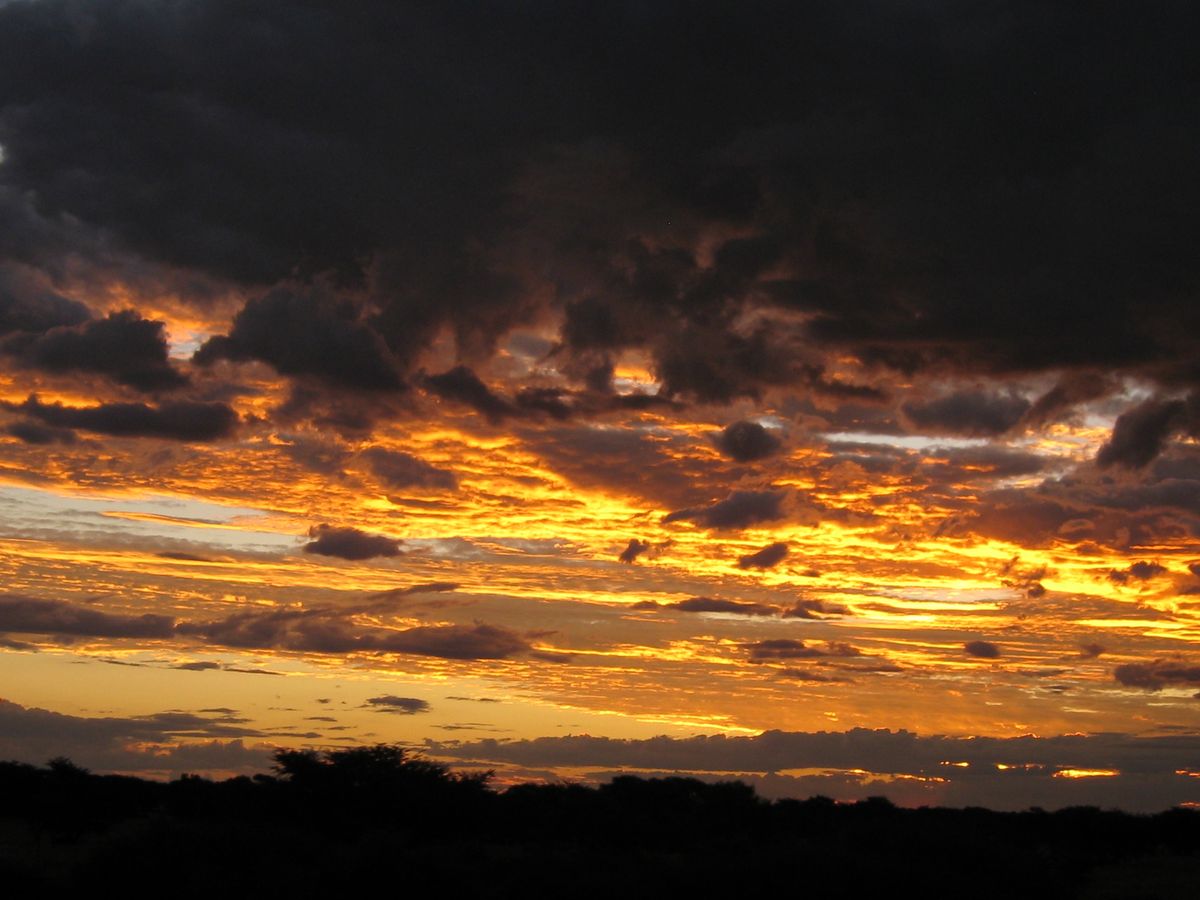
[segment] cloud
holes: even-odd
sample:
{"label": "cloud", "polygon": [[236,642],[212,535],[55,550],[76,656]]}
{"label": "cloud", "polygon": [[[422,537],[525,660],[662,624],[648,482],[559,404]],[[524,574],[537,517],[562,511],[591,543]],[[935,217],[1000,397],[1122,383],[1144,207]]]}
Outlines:
{"label": "cloud", "polygon": [[1152,691],[1158,691],[1168,687],[1176,686],[1187,687],[1200,685],[1200,666],[1172,660],[1159,659],[1146,663],[1133,663],[1117,666],[1113,671],[1114,679],[1122,685],[1141,688]]}
{"label": "cloud", "polygon": [[188,379],[169,363],[163,322],[144,320],[135,310],[113,312],[103,319],[88,321],[78,325],[56,327],[37,335],[27,334],[14,335],[0,342],[0,353],[13,357],[21,366],[55,374],[76,372],[105,374],[120,383],[141,391],[152,392],[176,389],[188,384]]}
{"label": "cloud", "polygon": [[767,639],[742,645],[749,651],[749,659],[753,662],[798,659],[809,659],[831,657],[857,657],[863,655],[861,650],[847,643],[834,641],[826,642],[825,647],[819,647],[794,639]]}
{"label": "cloud", "polygon": [[153,770],[176,774],[184,772],[249,773],[265,771],[270,763],[270,746],[246,746],[244,738],[270,739],[269,735],[243,724],[245,720],[221,710],[215,715],[173,711],[130,717],[90,717],[69,715],[0,699],[0,758],[39,764],[64,755],[76,764],[93,770],[138,772]]}
{"label": "cloud", "polygon": [[80,325],[89,319],[91,314],[86,305],[56,293],[30,270],[9,265],[0,265],[0,336],[18,332],[40,334],[54,328]]}
{"label": "cloud", "polygon": [[800,599],[791,607],[785,610],[781,615],[785,618],[794,618],[815,620],[832,616],[845,615],[849,610],[842,605],[830,603],[819,599]]}
{"label": "cloud", "polygon": [[739,421],[730,424],[712,438],[713,444],[721,453],[739,463],[745,463],[765,459],[778,453],[782,447],[781,440],[759,423],[748,421]]}
{"label": "cloud", "polygon": [[310,609],[244,610],[214,621],[181,623],[176,631],[181,635],[195,637],[214,644],[247,649],[276,649],[296,652],[330,654],[361,653],[402,653],[453,659],[501,659],[528,651],[531,647],[525,638],[507,629],[478,622],[471,625],[440,625],[420,626],[401,630],[360,627],[352,622],[352,611],[329,608]]}
{"label": "cloud", "polygon": [[3,431],[27,444],[44,446],[56,443],[67,445],[74,444],[77,438],[74,432],[69,429],[56,428],[50,427],[34,422],[17,422],[6,426]]}
{"label": "cloud", "polygon": [[365,390],[399,390],[404,384],[383,338],[365,322],[352,302],[339,299],[325,289],[280,287],[247,303],[235,318],[230,334],[211,338],[196,352],[194,359],[197,364],[208,365],[222,358],[235,361],[258,360],[268,363],[283,375],[312,376],[335,386]]}
{"label": "cloud", "polygon": [[751,554],[740,556],[738,560],[738,567],[742,569],[756,568],[761,569],[771,568],[781,562],[788,555],[788,546],[786,542],[775,542]]}
{"label": "cloud", "polygon": [[377,477],[390,489],[398,489],[414,487],[433,489],[455,490],[459,486],[454,472],[436,467],[408,453],[379,447],[370,447],[359,455],[365,460],[371,472]]}
{"label": "cloud", "polygon": [[991,642],[980,640],[966,642],[963,646],[965,652],[969,655],[975,657],[989,659],[994,659],[998,658],[1002,655],[999,645]]}
{"label": "cloud", "polygon": [[335,557],[352,561],[358,561],[381,557],[395,557],[402,554],[402,541],[384,536],[370,534],[353,527],[337,527],[326,524],[321,524],[311,527],[308,535],[314,539],[302,547],[304,553]]}
{"label": "cloud", "polygon": [[172,401],[153,407],[138,403],[114,403],[88,407],[70,407],[59,403],[47,404],[41,402],[36,395],[32,395],[21,404],[3,403],[5,409],[23,414],[53,428],[83,430],[119,437],[152,437],[185,442],[209,442],[232,436],[238,423],[238,416],[227,404],[214,402]]}
{"label": "cloud", "polygon": [[941,434],[992,437],[1002,434],[1015,426],[1029,409],[1029,401],[1013,393],[999,394],[976,390],[956,392],[929,401],[904,403],[902,412],[915,431],[927,434]]}
{"label": "cloud", "polygon": [[472,370],[465,366],[460,365],[446,372],[422,378],[421,383],[425,389],[441,398],[465,405],[474,409],[494,424],[517,414],[517,410],[510,402],[496,394],[482,382]]}
{"label": "cloud", "polygon": [[770,616],[778,614],[778,608],[770,605],[743,601],[737,601],[706,597],[694,597],[666,604],[667,607],[690,613],[720,613],[755,616]]}
{"label": "cloud", "polygon": [[652,545],[648,542],[644,542],[635,538],[630,540],[627,546],[620,554],[618,558],[619,562],[627,564],[631,564],[635,562],[638,557],[650,549]]}
{"label": "cloud", "polygon": [[[561,354],[606,362],[627,347],[644,351],[666,394],[720,403],[785,385],[821,398],[880,400],[879,384],[851,381],[841,369],[935,379],[1045,373],[1070,386],[1081,372],[1135,372],[1163,381],[1187,379],[1196,350],[1187,290],[1197,266],[1183,235],[1195,232],[1199,204],[1186,153],[1190,107],[1172,63],[1189,59],[1190,9],[1171,9],[1153,30],[1071,9],[1034,20],[931,4],[914,10],[875,0],[860,8],[792,8],[751,15],[729,9],[698,20],[681,6],[646,15],[620,3],[596,12],[582,30],[571,7],[535,16],[504,6],[467,16],[468,3],[396,9],[371,0],[365,13],[326,6],[267,10],[252,18],[187,0],[168,10],[97,4],[83,30],[66,3],[8,4],[0,9],[0,134],[4,147],[3,258],[48,272],[18,284],[22,327],[78,326],[48,277],[80,269],[132,282],[158,272],[177,284],[232,284],[261,294],[227,336],[207,345],[200,358],[260,358],[286,374],[365,391],[393,388],[439,334],[451,335],[463,362],[484,359],[516,324],[562,319]],[[995,431],[1009,416],[925,412],[935,428]],[[634,31],[644,37],[617,61],[594,56]],[[1036,416],[1089,394],[1066,386]],[[305,280],[327,282],[339,299],[305,297]],[[716,60],[704,48],[731,43],[756,50]],[[429,45],[456,47],[450,70],[424,52]],[[225,37],[219,66],[204,51],[213,32]],[[374,97],[370,123],[344,97]],[[110,60],[139,60],[137,78]],[[309,67],[272,65],[278,59],[310,59]],[[943,66],[936,83],[929,81],[928,58]],[[1039,84],[1014,107],[1013,90]],[[385,8],[398,27],[378,32]],[[552,416],[553,397],[530,395]]]}
{"label": "cloud", "polygon": [[431,708],[429,703],[423,699],[402,697],[391,695],[383,695],[366,699],[366,705],[375,707],[376,711],[404,715],[409,715],[428,712]]}
{"label": "cloud", "polygon": [[502,659],[531,649],[528,642],[520,636],[504,628],[478,623],[470,625],[419,626],[370,640],[381,651],[408,653],[451,659]]}
{"label": "cloud", "polygon": [[814,683],[852,683],[852,679],[843,676],[829,675],[814,671],[791,668],[783,668],[776,673],[778,677]]}
{"label": "cloud", "polygon": [[1126,570],[1111,570],[1108,575],[1109,580],[1118,584],[1126,584],[1132,579],[1143,581],[1149,580],[1164,574],[1168,571],[1165,567],[1155,562],[1140,561],[1131,564]]}
{"label": "cloud", "polygon": [[730,493],[725,499],[703,507],[687,508],[671,512],[662,519],[664,523],[679,521],[693,521],[705,527],[716,529],[741,529],[766,522],[777,521],[785,517],[783,503],[787,496],[787,491],[760,491],[738,490]]}
{"label": "cloud", "polygon": [[[995,809],[1023,810],[1035,805],[1050,809],[1078,805],[1116,805],[1129,810],[1159,811],[1194,798],[1194,780],[1175,773],[1193,768],[1200,749],[1200,735],[1139,736],[1116,733],[1008,738],[919,735],[912,732],[856,728],[845,731],[791,732],[773,730],[750,736],[709,735],[681,738],[624,739],[575,735],[515,740],[488,739],[452,743],[426,742],[427,752],[441,759],[470,761],[485,765],[507,764],[549,774],[598,768],[612,771],[694,773],[723,778],[758,773],[765,777],[751,780],[767,795],[805,798],[818,794],[846,800],[885,795],[907,805],[984,806]],[[1110,778],[1056,778],[1057,773],[1071,770],[1114,771]],[[824,776],[795,780],[776,774],[801,769],[824,771]]]}
{"label": "cloud", "polygon": [[1077,405],[1097,399],[1115,391],[1118,386],[1110,379],[1092,372],[1080,372],[1064,375],[1056,385],[1037,399],[1031,406],[1025,415],[1023,424],[1030,427],[1037,427],[1059,419]]}
{"label": "cloud", "polygon": [[109,613],[56,600],[45,600],[10,594],[0,596],[0,632],[118,638],[168,638],[173,635],[175,622],[171,617],[154,614],[128,615]]}
{"label": "cloud", "polygon": [[1183,400],[1162,400],[1150,399],[1120,415],[1115,422],[1110,438],[1100,449],[1096,458],[1097,464],[1103,469],[1114,465],[1132,469],[1142,469],[1164,451],[1167,441],[1178,428],[1182,427],[1187,405]]}

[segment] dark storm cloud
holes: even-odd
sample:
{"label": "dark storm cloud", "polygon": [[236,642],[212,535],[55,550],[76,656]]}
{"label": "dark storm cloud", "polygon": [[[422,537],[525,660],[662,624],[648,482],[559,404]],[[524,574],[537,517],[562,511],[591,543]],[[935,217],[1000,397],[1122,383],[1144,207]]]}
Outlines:
{"label": "dark storm cloud", "polygon": [[168,390],[185,386],[189,381],[168,362],[166,339],[163,323],[146,320],[131,309],[75,326],[54,328],[39,335],[25,334],[11,336],[0,343],[0,352],[15,359],[18,365],[51,373],[85,372],[105,374],[117,382],[145,392]]}
{"label": "dark storm cloud", "polygon": [[482,382],[472,370],[465,366],[458,366],[446,372],[422,378],[421,383],[425,389],[441,398],[473,408],[490,422],[497,423],[517,414],[515,407],[506,399],[496,394]]}
{"label": "dark storm cloud", "polygon": [[428,712],[431,708],[429,703],[423,699],[402,697],[391,695],[383,695],[377,697],[367,698],[366,705],[376,708],[376,711],[396,714],[409,715]]}
{"label": "dark storm cloud", "polygon": [[353,561],[359,561],[379,557],[395,557],[401,555],[401,541],[381,535],[375,535],[350,527],[337,527],[326,524],[312,526],[308,535],[314,539],[302,547],[304,553],[335,557]]}
{"label": "dark storm cloud", "polygon": [[1025,415],[1023,423],[1031,427],[1037,427],[1060,418],[1079,404],[1102,397],[1116,390],[1117,386],[1112,380],[1092,372],[1080,372],[1066,375],[1052,388],[1036,399]]}
{"label": "dark storm cloud", "polygon": [[1067,540],[1126,550],[1129,546],[1158,544],[1163,541],[1194,540],[1200,533],[1200,455],[1184,445],[1178,445],[1134,476],[1121,479],[1069,476],[1046,480],[1031,490],[1003,489],[983,492],[962,514],[944,522],[939,531],[948,534],[967,532],[1035,546],[1057,540]]}
{"label": "dark storm cloud", "polygon": [[920,433],[993,437],[1010,430],[1029,409],[1029,402],[1016,394],[997,394],[980,391],[962,391],[924,402],[912,402],[902,405],[902,411],[914,430]]}
{"label": "dark storm cloud", "polygon": [[1015,476],[1036,474],[1047,468],[1049,460],[1035,453],[999,446],[936,448],[925,452],[924,456],[946,462],[945,472],[925,468],[922,473],[927,479],[960,483],[982,478],[1010,478]]}
{"label": "dark storm cloud", "polygon": [[991,642],[979,640],[966,642],[963,646],[964,650],[969,656],[988,659],[995,659],[1001,657],[1001,648],[996,644]]}
{"label": "dark storm cloud", "polygon": [[90,312],[84,304],[53,292],[28,272],[0,264],[0,337],[15,332],[40,334],[54,328],[80,325],[90,319]]}
{"label": "dark storm cloud", "polygon": [[1143,468],[1163,452],[1169,438],[1178,430],[1184,427],[1189,405],[1182,400],[1163,400],[1151,399],[1123,413],[1117,418],[1109,441],[1101,447],[1096,457],[1097,464],[1103,468],[1115,465],[1133,469]]}
{"label": "dark storm cloud", "polygon": [[788,555],[788,546],[786,542],[775,542],[755,552],[738,558],[738,567],[742,569],[756,568],[761,569],[771,568],[781,562]]}
{"label": "dark storm cloud", "polygon": [[745,463],[766,458],[779,452],[782,446],[782,441],[758,422],[738,421],[729,425],[711,439],[719,451],[736,462]]}
{"label": "dark storm cloud", "polygon": [[131,615],[115,614],[55,600],[45,600],[14,595],[2,595],[0,599],[0,632],[118,638],[168,638],[173,635],[175,622],[171,617],[153,614]]}
{"label": "dark storm cloud", "polygon": [[27,444],[36,445],[47,445],[55,443],[70,445],[76,442],[76,436],[73,431],[67,429],[50,427],[34,422],[17,422],[4,427],[4,433],[8,434]]}
{"label": "dark storm cloud", "polygon": [[408,453],[379,447],[371,447],[361,453],[361,458],[365,460],[371,472],[388,487],[393,489],[414,487],[453,490],[459,486],[454,472],[436,467]]}
{"label": "dark storm cloud", "polygon": [[220,359],[237,361],[255,359],[270,363],[280,374],[315,377],[333,385],[368,390],[396,390],[402,388],[402,381],[383,338],[364,321],[352,302],[339,299],[327,290],[281,287],[247,303],[237,315],[229,334],[212,338],[196,352],[194,360],[203,366]]}
{"label": "dark storm cloud", "polygon": [[705,527],[719,530],[747,528],[765,522],[778,521],[786,517],[783,507],[787,491],[756,491],[740,490],[731,492],[725,499],[703,507],[688,508],[674,511],[663,517],[663,522],[692,521]]}
{"label": "dark storm cloud", "polygon": [[212,402],[175,401],[162,403],[156,407],[138,403],[115,403],[86,407],[68,407],[59,403],[47,404],[41,402],[36,395],[32,395],[22,404],[4,403],[3,408],[20,413],[55,428],[77,429],[119,437],[154,437],[187,442],[210,442],[232,435],[238,423],[238,416],[228,404]]}
{"label": "dark storm cloud", "polygon": [[1147,663],[1133,663],[1117,666],[1113,671],[1114,679],[1122,685],[1156,691],[1169,687],[1189,687],[1200,686],[1200,665],[1183,663],[1179,661],[1158,659]]}
{"label": "dark storm cloud", "polygon": [[[248,5],[208,0],[155,5],[47,0],[0,7],[0,258],[65,272],[67,258],[104,256],[115,273],[159,265],[268,292],[199,358],[263,359],[285,374],[367,391],[395,388],[423,348],[445,330],[476,369],[506,331],[553,310],[564,315],[561,352],[596,362],[579,372],[603,372],[621,348],[645,350],[665,394],[718,403],[787,385],[817,396],[879,400],[889,369],[911,379],[1052,374],[1068,386],[1076,373],[1133,374],[1178,385],[1196,385],[1198,262],[1189,236],[1200,231],[1200,180],[1193,162],[1196,11],[1182,3],[1149,14],[1123,6],[1021,5],[864,3],[760,4],[699,12],[690,4],[391,4],[386,2]],[[1019,403],[956,409],[914,399],[912,419],[949,433],[998,434]],[[274,295],[270,285],[322,273],[355,304]],[[1064,414],[1095,392],[1067,387],[1027,411],[1027,424]],[[79,326],[67,306],[21,300],[25,324]],[[842,357],[871,372],[872,383],[852,384],[829,374]],[[483,415],[502,419],[519,402],[475,395]],[[545,416],[563,413],[554,396],[528,394]],[[1114,440],[1113,462],[1143,458]]]}

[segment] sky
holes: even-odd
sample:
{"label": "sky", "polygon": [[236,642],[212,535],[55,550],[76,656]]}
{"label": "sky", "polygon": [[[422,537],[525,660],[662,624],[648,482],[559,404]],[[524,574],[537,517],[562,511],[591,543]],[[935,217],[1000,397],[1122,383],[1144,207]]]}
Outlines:
{"label": "sky", "polygon": [[159,776],[264,772],[273,749],[399,742],[467,770],[494,769],[499,786],[526,779],[598,781],[620,772],[746,779],[766,795],[1023,808],[1089,804],[1150,811],[1200,801],[1200,207],[1197,15],[1189,4],[946,2],[685,3],[15,0],[0,12],[0,757]]}

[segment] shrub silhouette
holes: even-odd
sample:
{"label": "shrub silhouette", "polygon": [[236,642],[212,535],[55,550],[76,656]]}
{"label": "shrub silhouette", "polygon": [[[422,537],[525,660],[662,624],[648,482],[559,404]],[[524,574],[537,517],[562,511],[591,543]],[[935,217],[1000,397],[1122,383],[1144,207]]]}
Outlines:
{"label": "shrub silhouette", "polygon": [[1018,888],[1023,899],[1183,897],[1200,876],[1200,814],[1183,808],[1149,817],[1083,807],[1050,812],[997,813],[984,809],[903,809],[879,797],[851,804],[825,799],[766,801],[742,782],[711,783],[688,777],[616,777],[605,785],[523,784],[493,792],[490,772],[464,776],[394,743],[327,751],[277,750],[273,774],[216,781],[189,775],[168,783],[91,773],[60,758],[43,767],[0,762],[0,880],[17,897],[106,889],[136,893],[170,884],[176,897],[210,898],[237,885],[237,895],[308,897],[373,889],[383,862],[412,884],[437,883],[448,894],[477,897],[561,896],[565,884],[576,898],[644,897],[797,892],[828,898],[880,897],[906,890],[936,896],[969,892],[975,900],[1008,900]]}

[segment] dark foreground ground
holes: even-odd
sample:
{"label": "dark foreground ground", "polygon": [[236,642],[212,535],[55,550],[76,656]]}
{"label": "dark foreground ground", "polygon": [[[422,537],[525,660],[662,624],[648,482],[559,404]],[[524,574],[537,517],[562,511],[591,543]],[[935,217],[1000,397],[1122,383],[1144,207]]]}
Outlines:
{"label": "dark foreground ground", "polygon": [[826,798],[767,802],[740,781],[712,785],[688,778],[618,778],[599,788],[527,784],[500,792],[489,789],[486,777],[463,777],[387,745],[326,753],[277,753],[276,775],[214,782],[189,776],[169,783],[91,774],[60,759],[44,767],[0,762],[0,891],[13,898],[115,890],[134,896],[203,897],[310,897],[384,890],[385,896],[508,897],[702,897],[891,898],[912,890],[934,897],[1011,898],[1192,898],[1200,896],[1200,813],[1182,809],[1144,817],[1090,808],[1000,814],[980,809],[900,809],[881,799],[839,805]]}

